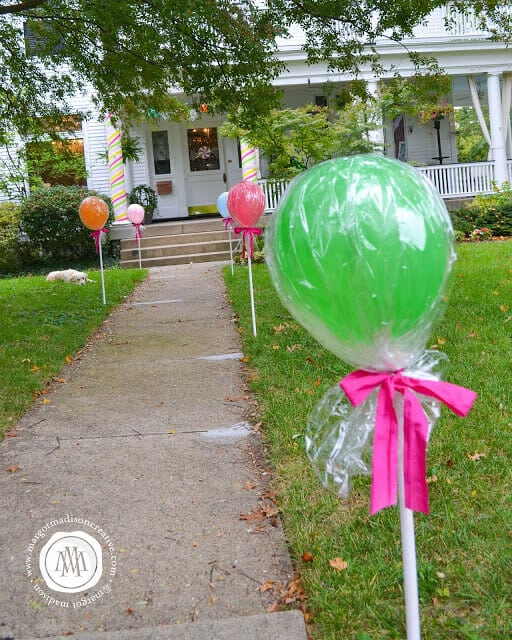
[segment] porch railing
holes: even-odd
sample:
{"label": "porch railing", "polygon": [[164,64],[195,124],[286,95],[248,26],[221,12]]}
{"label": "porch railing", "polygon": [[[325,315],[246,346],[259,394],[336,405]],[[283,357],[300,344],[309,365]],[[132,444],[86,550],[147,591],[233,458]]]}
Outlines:
{"label": "porch railing", "polygon": [[[469,163],[438,165],[419,167],[415,169],[424,175],[437,188],[442,197],[446,199],[472,197],[478,194],[493,193],[494,167],[494,162],[478,162],[476,163]],[[264,192],[266,199],[266,212],[274,211],[287,185],[285,180],[273,182],[262,179],[258,181]],[[512,160],[507,161],[509,181],[512,185]]]}
{"label": "porch railing", "polygon": [[421,167],[416,168],[421,173],[433,183],[444,198],[457,198],[475,195],[479,193],[489,193],[493,191],[492,183],[494,178],[494,162],[481,162],[479,163],[452,164]]}

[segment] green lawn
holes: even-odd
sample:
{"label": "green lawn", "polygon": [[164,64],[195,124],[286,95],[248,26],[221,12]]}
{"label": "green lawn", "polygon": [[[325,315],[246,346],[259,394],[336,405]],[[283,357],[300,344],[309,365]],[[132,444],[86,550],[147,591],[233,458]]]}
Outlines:
{"label": "green lawn", "polygon": [[[512,392],[512,242],[459,245],[453,291],[444,321],[436,328],[428,346],[444,350],[452,361],[447,380],[473,389],[480,394],[469,416],[463,420],[445,409],[433,433],[428,452],[428,468],[431,515],[416,514],[418,568],[424,640],[488,640],[512,637]],[[318,345],[289,315],[279,303],[264,265],[253,265],[258,335],[252,336],[246,267],[237,267],[233,278],[228,267],[224,274],[239,323],[250,383],[260,407],[263,435],[275,473],[275,486],[292,558],[307,591],[312,637],[318,640],[360,640],[405,637],[400,538],[397,507],[369,516],[369,478],[356,479],[350,500],[345,502],[324,490],[312,472],[304,450],[304,427],[309,413],[326,390],[349,372],[349,368]],[[345,559],[348,567],[340,572],[330,566],[329,559]]]}
{"label": "green lawn", "polygon": [[96,282],[82,286],[61,282],[47,283],[44,276],[0,279],[0,436],[10,427],[37,397],[42,403],[46,398],[39,396],[50,381],[59,375],[76,352],[83,347],[90,336],[108,315],[146,276],[146,270],[123,270],[114,268],[105,271],[105,282],[107,305],[103,305],[101,289],[100,273],[89,271],[89,277]]}

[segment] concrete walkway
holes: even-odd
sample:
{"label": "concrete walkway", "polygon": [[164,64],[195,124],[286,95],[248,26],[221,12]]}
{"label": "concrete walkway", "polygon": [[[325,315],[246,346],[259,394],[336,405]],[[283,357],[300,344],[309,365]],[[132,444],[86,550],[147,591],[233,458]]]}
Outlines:
{"label": "concrete walkway", "polygon": [[[304,640],[307,636],[300,611],[267,613],[275,598],[276,589],[265,589],[273,583],[286,584],[293,575],[269,487],[269,477],[259,438],[247,421],[251,404],[242,381],[241,348],[217,263],[156,268],[131,299],[112,315],[82,354],[67,367],[51,392],[38,401],[1,445],[0,490],[0,640],[71,636],[78,639]],[[56,533],[68,533],[67,559],[51,539]],[[69,591],[80,583],[83,574],[92,586],[76,592]]]}

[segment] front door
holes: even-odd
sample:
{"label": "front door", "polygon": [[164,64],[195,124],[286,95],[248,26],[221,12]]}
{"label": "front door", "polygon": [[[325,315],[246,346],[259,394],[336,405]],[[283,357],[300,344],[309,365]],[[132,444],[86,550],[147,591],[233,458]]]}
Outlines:
{"label": "front door", "polygon": [[185,159],[185,175],[186,195],[189,215],[197,215],[217,212],[216,203],[219,195],[227,189],[227,180],[223,142],[218,133],[218,128],[214,126],[201,126],[197,124],[184,129],[185,140],[184,144],[186,152]]}
{"label": "front door", "polygon": [[184,207],[183,190],[180,186],[180,168],[176,158],[179,158],[179,134],[176,129],[176,125],[172,125],[163,123],[159,129],[150,132],[150,147],[152,159],[152,185],[158,195],[158,207],[153,219],[166,219],[183,217],[188,214]]}

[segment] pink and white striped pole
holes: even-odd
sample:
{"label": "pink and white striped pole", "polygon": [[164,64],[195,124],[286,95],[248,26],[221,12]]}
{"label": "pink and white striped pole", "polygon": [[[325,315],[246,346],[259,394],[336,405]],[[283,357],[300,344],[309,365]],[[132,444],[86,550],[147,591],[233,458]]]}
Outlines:
{"label": "pink and white striped pole", "polygon": [[127,196],[125,186],[124,168],[121,141],[121,131],[116,127],[113,114],[109,113],[106,118],[107,134],[108,166],[109,166],[110,180],[111,198],[114,211],[114,222],[127,221]]}
{"label": "pink and white striped pole", "polygon": [[257,182],[258,178],[258,168],[255,148],[252,146],[246,138],[240,139],[242,167],[242,177],[243,181]]}

